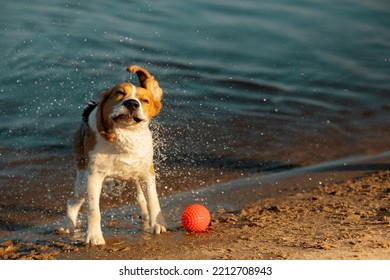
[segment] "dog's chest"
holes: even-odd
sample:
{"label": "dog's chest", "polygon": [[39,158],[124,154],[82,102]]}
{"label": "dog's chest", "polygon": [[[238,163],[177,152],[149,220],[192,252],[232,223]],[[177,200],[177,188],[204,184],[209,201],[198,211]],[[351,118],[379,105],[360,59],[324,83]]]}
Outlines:
{"label": "dog's chest", "polygon": [[152,137],[150,131],[145,129],[146,130],[134,131],[118,130],[116,133],[116,140],[112,143],[107,143],[104,139],[100,139],[97,144],[95,149],[91,153],[91,167],[92,171],[97,171],[103,173],[107,177],[111,177],[125,180],[140,176],[148,173],[153,162],[153,146]]}

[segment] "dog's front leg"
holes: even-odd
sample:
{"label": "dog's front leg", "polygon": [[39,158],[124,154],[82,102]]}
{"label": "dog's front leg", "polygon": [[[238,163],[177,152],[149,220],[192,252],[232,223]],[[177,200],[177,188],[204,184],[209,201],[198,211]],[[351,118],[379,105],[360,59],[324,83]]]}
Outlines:
{"label": "dog's front leg", "polygon": [[101,228],[101,218],[99,202],[100,202],[100,195],[104,178],[103,174],[95,173],[89,174],[88,179],[87,187],[88,211],[88,227],[86,241],[87,244],[90,243],[94,245],[100,245],[105,244],[105,240],[104,240]]}
{"label": "dog's front leg", "polygon": [[149,215],[147,202],[143,191],[142,188],[141,184],[138,180],[134,183],[136,184],[137,196],[137,201],[139,205],[141,212],[142,224],[142,228],[145,230],[149,230],[150,228],[150,220]]}
{"label": "dog's front leg", "polygon": [[81,207],[84,202],[87,189],[85,183],[86,171],[77,169],[77,175],[72,196],[69,200],[67,204],[67,213],[65,221],[65,228],[61,228],[70,233],[74,233],[76,228],[78,214]]}
{"label": "dog's front leg", "polygon": [[150,176],[147,180],[147,190],[146,188],[147,196],[147,202],[149,211],[150,225],[150,231],[154,234],[158,234],[163,233],[167,231],[167,224],[162,214],[156,189],[155,178],[154,176]]}

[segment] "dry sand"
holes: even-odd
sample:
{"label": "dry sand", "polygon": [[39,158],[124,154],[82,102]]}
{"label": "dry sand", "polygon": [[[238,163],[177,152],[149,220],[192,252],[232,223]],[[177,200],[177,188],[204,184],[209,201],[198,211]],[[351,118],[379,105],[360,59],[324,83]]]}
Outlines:
{"label": "dry sand", "polygon": [[187,233],[179,226],[172,228],[168,233],[156,236],[141,232],[133,235],[132,239],[117,237],[106,237],[107,244],[103,246],[86,246],[81,242],[62,235],[54,235],[50,238],[33,242],[11,239],[5,240],[0,246],[0,259],[385,259],[390,260],[390,171],[383,171],[366,174],[362,177],[337,182],[323,183],[309,188],[298,184],[291,188],[271,193],[243,206],[236,210],[228,210],[220,209],[212,212],[212,221],[206,233],[197,234]]}

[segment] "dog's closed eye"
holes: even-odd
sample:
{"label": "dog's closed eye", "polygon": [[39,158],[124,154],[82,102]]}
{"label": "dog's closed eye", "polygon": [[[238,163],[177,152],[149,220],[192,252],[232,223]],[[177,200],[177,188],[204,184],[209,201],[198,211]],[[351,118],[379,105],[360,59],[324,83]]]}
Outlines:
{"label": "dog's closed eye", "polygon": [[115,93],[115,95],[122,95],[122,96],[126,95],[124,91],[120,90],[117,90]]}

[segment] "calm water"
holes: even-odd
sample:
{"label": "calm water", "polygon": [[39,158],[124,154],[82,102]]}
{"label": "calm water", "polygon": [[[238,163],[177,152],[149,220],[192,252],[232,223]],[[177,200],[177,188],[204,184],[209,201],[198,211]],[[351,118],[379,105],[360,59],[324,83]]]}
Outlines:
{"label": "calm water", "polygon": [[22,209],[26,215],[33,212],[51,214],[62,210],[74,177],[71,137],[80,121],[80,115],[86,101],[98,98],[100,92],[122,81],[138,82],[125,71],[127,65],[138,64],[148,69],[159,81],[164,91],[164,108],[153,125],[158,141],[159,190],[163,194],[210,184],[223,180],[252,173],[304,165],[351,155],[378,153],[390,149],[390,5],[388,0],[235,1],[157,1],[149,5],[144,1],[13,1],[5,0],[0,2],[0,48],[1,54],[0,97],[0,206],[2,213],[0,228],[12,229],[21,225],[12,220],[12,209]]}

